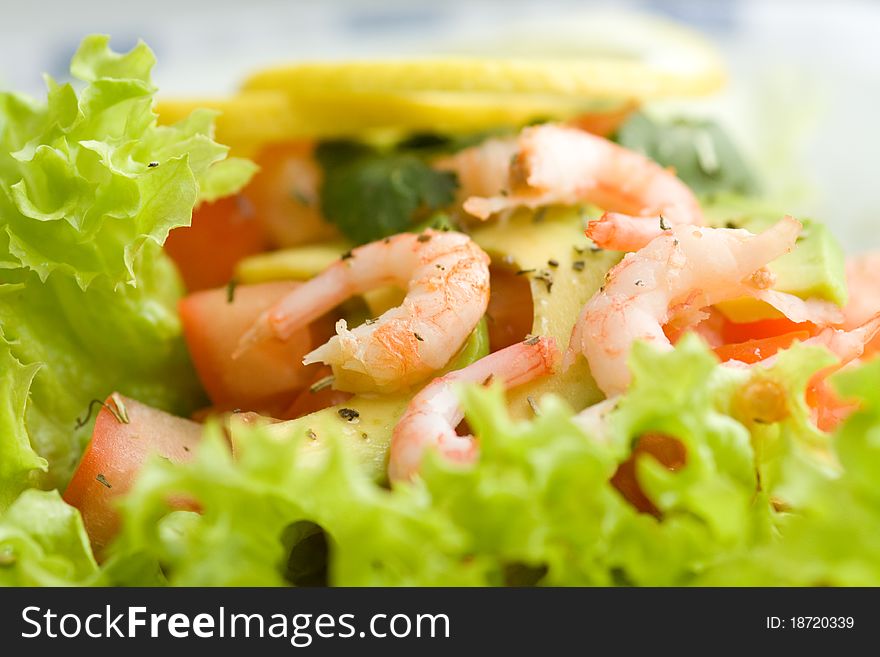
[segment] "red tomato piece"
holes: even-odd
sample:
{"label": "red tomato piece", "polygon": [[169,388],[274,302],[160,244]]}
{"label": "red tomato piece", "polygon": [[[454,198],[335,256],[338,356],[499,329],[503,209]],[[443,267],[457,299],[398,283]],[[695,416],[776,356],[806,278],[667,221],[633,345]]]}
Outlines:
{"label": "red tomato piece", "polygon": [[742,343],[748,341],[774,337],[801,331],[807,331],[812,337],[817,331],[816,325],[810,322],[796,323],[786,318],[776,318],[744,323],[737,323],[727,320],[722,325],[722,336],[725,343]]}
{"label": "red tomato piece", "polygon": [[313,392],[311,387],[326,377],[331,375],[333,370],[328,366],[322,366],[314,371],[313,379],[296,397],[291,405],[278,418],[283,419],[295,419],[318,411],[328,407],[343,403],[352,397],[351,393],[335,390],[329,384]]}
{"label": "red tomato piece", "polygon": [[734,360],[749,364],[756,363],[772,356],[781,350],[789,347],[797,340],[804,341],[810,337],[810,331],[794,331],[782,335],[745,341],[740,343],[722,345],[714,349],[715,354],[723,361]]}
{"label": "red tomato piece", "polygon": [[252,347],[237,358],[232,357],[240,338],[261,313],[297,286],[296,282],[271,282],[262,284],[239,286],[231,291],[225,288],[199,292],[189,295],[178,303],[187,344],[201,382],[217,410],[224,411],[239,409],[276,415],[288,407],[298,391],[310,383],[318,366],[303,366],[302,361],[304,355],[329,338],[332,328],[330,321],[319,320],[284,341],[270,339]]}
{"label": "red tomato piece", "polygon": [[[174,462],[184,462],[192,458],[202,432],[201,425],[169,414],[114,393],[107,399],[97,417],[91,440],[63,496],[66,502],[79,509],[92,544],[99,555],[118,531],[120,519],[114,503],[117,498],[130,489],[138,472],[149,455],[155,453]],[[178,499],[170,502],[183,508],[193,507]]]}
{"label": "red tomato piece", "polygon": [[191,225],[172,230],[165,244],[165,249],[175,262],[189,291],[207,289],[224,285],[233,277],[235,266],[244,257],[266,251],[269,241],[265,228],[257,219],[253,205],[245,196],[239,195],[201,204],[194,212]]}
{"label": "red tomato piece", "polygon": [[533,300],[528,276],[517,275],[515,271],[505,267],[490,267],[490,297],[486,313],[490,347],[490,351],[494,352],[521,341],[531,332],[534,319]]}

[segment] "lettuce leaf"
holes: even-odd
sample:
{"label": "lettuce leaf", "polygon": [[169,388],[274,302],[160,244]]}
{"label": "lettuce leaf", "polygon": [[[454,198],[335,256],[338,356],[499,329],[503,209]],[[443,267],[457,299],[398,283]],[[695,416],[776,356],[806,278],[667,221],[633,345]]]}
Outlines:
{"label": "lettuce leaf", "polygon": [[[632,353],[633,385],[608,417],[608,432],[602,437],[585,435],[564,403],[551,395],[545,398],[535,419],[511,420],[501,388],[462,388],[468,423],[481,438],[481,459],[466,468],[429,456],[417,481],[387,489],[373,482],[339,440],[332,440],[322,459],[306,458],[300,448],[301,434],[282,439],[255,426],[238,428],[235,459],[220,428],[211,426],[193,463],[177,465],[161,459],[150,461],[123,504],[123,530],[95,583],[123,585],[275,585],[328,583],[339,585],[655,585],[880,584],[880,499],[874,483],[880,474],[880,393],[880,362],[836,376],[842,394],[865,401],[833,439],[803,425],[810,415],[802,399],[807,380],[831,358],[825,351],[802,347],[791,348],[769,367],[734,370],[720,366],[705,344],[690,336],[666,354],[640,344]],[[636,457],[636,478],[659,513],[639,513],[611,482],[621,463],[633,457],[638,438],[650,433],[672,435],[687,447],[685,465],[671,471],[643,452]],[[784,385],[783,413],[757,422],[743,396],[750,386],[769,381]],[[172,509],[167,501],[178,494],[199,501],[200,513]]]}
{"label": "lettuce leaf", "polygon": [[825,462],[810,458],[802,451],[790,451],[781,466],[780,480],[775,492],[789,507],[781,516],[776,537],[751,551],[737,555],[706,575],[699,583],[710,585],[841,586],[880,586],[880,494],[877,487],[880,470],[880,360],[876,359],[870,363],[835,375],[832,381],[844,397],[862,401],[862,406],[837,431],[831,443],[838,467],[830,469]]}
{"label": "lettuce leaf", "polygon": [[[527,422],[510,419],[501,389],[465,388],[463,392],[468,421],[481,439],[480,461],[466,468],[429,457],[418,481],[386,490],[369,479],[339,441],[333,441],[323,462],[306,464],[299,453],[299,436],[282,441],[253,428],[237,441],[235,460],[217,432],[210,435],[194,462],[183,466],[159,460],[150,463],[124,503],[123,533],[114,548],[109,573],[117,584],[146,584],[159,571],[174,585],[290,584],[303,569],[301,554],[308,552],[313,572],[320,570],[325,559],[329,583],[341,585],[491,585],[537,583],[549,585],[688,584],[713,564],[763,539],[771,532],[773,510],[767,495],[756,495],[754,456],[747,427],[724,413],[743,378],[727,378],[709,351],[697,339],[687,339],[668,355],[640,347],[633,353],[634,386],[611,416],[611,435],[607,441],[588,436],[572,421],[572,411],[552,395],[543,401],[540,415]],[[635,439],[647,431],[673,434],[688,446],[687,466],[673,473],[642,457],[637,467],[644,488],[663,513],[659,518],[636,511],[610,482],[620,463],[631,456]],[[198,499],[202,514],[174,511],[167,503],[169,493]],[[326,537],[327,555],[298,549],[319,527]]]}
{"label": "lettuce leaf", "polygon": [[175,308],[181,289],[176,271],[160,250],[170,229],[189,223],[195,203],[237,191],[255,170],[250,162],[226,158],[227,149],[212,140],[212,113],[199,111],[175,126],[157,126],[153,105],[154,88],[150,74],[156,59],[143,42],[124,55],[112,51],[105,36],[86,37],[72,61],[71,73],[83,83],[79,93],[70,85],[46,79],[48,94],[45,103],[15,93],[0,93],[0,399],[0,510],[28,485],[61,486],[67,480],[90,433],[90,425],[78,423],[92,400],[117,390],[156,406],[184,414],[200,402],[202,393],[188,361]]}
{"label": "lettuce leaf", "polygon": [[33,365],[25,366],[12,355],[9,345],[0,333],[0,425],[3,431],[3,437],[0,441],[0,509],[6,508],[14,499],[19,491],[29,486],[31,482],[31,472],[35,470],[44,470],[47,466],[46,460],[39,456],[32,446],[24,425],[25,410],[29,388],[39,366]]}
{"label": "lettuce leaf", "polygon": [[92,555],[87,536],[79,512],[63,502],[56,491],[46,492],[32,489],[23,493],[0,517],[0,585],[11,586],[54,586],[91,584],[97,581],[98,567]]}

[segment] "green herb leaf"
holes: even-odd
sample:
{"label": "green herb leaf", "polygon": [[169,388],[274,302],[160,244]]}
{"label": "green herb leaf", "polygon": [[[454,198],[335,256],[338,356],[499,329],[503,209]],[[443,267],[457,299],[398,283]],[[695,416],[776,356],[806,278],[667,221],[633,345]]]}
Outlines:
{"label": "green herb leaf", "polygon": [[672,166],[677,176],[699,195],[708,195],[723,192],[750,194],[757,191],[757,183],[750,169],[733,143],[721,127],[711,120],[677,119],[668,123],[657,122],[640,113],[636,113],[621,126],[616,139],[621,145],[644,154],[664,166]]}
{"label": "green herb leaf", "polygon": [[346,237],[359,244],[365,243],[407,230],[427,212],[449,205],[453,200],[457,182],[454,173],[436,171],[414,154],[402,152],[383,153],[363,145],[349,142],[327,142],[318,147],[316,156],[324,171],[324,180],[321,191],[321,203],[324,216],[337,225]]}

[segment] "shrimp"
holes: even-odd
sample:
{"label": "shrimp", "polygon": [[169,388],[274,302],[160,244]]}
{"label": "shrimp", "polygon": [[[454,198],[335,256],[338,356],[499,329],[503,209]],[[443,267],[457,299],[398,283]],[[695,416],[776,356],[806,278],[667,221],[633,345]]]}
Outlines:
{"label": "shrimp", "polygon": [[654,222],[617,213],[606,212],[598,219],[589,221],[585,233],[599,248],[623,251],[636,251],[642,248],[671,228],[662,215]]}
{"label": "shrimp", "polygon": [[[836,401],[836,396],[827,391],[827,377],[861,357],[866,352],[871,341],[880,335],[880,312],[857,327],[847,330],[843,330],[827,327],[814,336],[804,341],[804,345],[824,347],[838,358],[838,362],[816,373],[811,380],[807,398],[813,408],[814,423],[824,431],[830,431],[854,409],[853,405]],[[614,395],[584,409],[574,416],[574,421],[591,439],[607,444],[611,439],[611,429],[608,418],[616,409],[621,400],[621,395]],[[778,360],[778,353],[752,364],[747,364],[737,361],[725,361],[722,366],[741,371],[746,371],[755,367],[769,367]],[[811,402],[811,397],[817,401]]]}
{"label": "shrimp", "polygon": [[[590,221],[585,232],[599,247],[624,251],[637,251],[652,241],[668,232],[671,228],[662,216],[657,222],[650,222],[617,213],[605,213],[600,219]],[[793,321],[799,323],[810,321],[818,324],[839,322],[839,311],[830,303],[815,299],[804,300],[790,294],[770,289],[776,280],[768,269],[760,269],[755,275],[752,282],[756,284],[744,290],[745,294],[763,301],[777,310]]]}
{"label": "shrimp", "polygon": [[471,382],[484,383],[497,377],[509,388],[521,385],[553,371],[559,356],[555,341],[548,337],[536,337],[509,346],[491,354],[462,369],[436,379],[415,396],[395,428],[391,440],[388,470],[390,480],[395,481],[411,479],[418,471],[425,453],[429,448],[435,448],[445,457],[456,462],[466,463],[474,460],[479,452],[474,437],[457,435],[455,429],[463,417],[455,387],[458,383]]}
{"label": "shrimp", "polygon": [[880,334],[880,312],[879,312],[858,326],[848,329],[837,329],[830,327],[826,327],[816,335],[804,341],[804,344],[825,347],[840,359],[840,364],[844,365],[861,357],[869,348],[874,338]]}
{"label": "shrimp", "polygon": [[703,217],[697,199],[688,187],[672,173],[639,153],[624,148],[608,140],[574,128],[547,124],[523,129],[517,140],[518,150],[508,166],[510,194],[490,196],[474,196],[464,203],[467,212],[483,220],[498,212],[520,206],[535,207],[557,203],[566,204],[590,202],[608,210],[659,221],[660,214],[671,224],[702,225]]}
{"label": "shrimp", "polygon": [[459,183],[457,197],[461,203],[473,196],[495,196],[509,193],[509,167],[511,160],[518,152],[518,144],[516,139],[512,137],[489,139],[474,147],[464,149],[450,156],[444,157],[434,162],[434,168],[456,173]]}
{"label": "shrimp", "polygon": [[448,363],[462,345],[486,310],[489,296],[489,256],[462,233],[427,230],[420,234],[400,234],[356,248],[316,277],[298,287],[261,315],[240,341],[237,353],[262,340],[270,338],[287,339],[297,330],[352,296],[380,286],[396,285],[408,290],[401,305],[351,330],[343,319],[336,324],[337,335],[304,357],[303,364],[322,362],[332,367],[335,388],[351,392],[391,392],[405,389],[421,382]]}
{"label": "shrimp", "polygon": [[663,349],[672,349],[662,327],[673,318],[682,316],[701,317],[699,310],[725,300],[751,295],[785,306],[795,316],[805,315],[828,321],[840,318],[831,304],[797,302],[785,295],[768,290],[773,278],[764,265],[791,250],[802,225],[790,216],[785,218],[758,236],[741,229],[707,228],[682,225],[675,226],[637,252],[629,254],[606,275],[606,283],[586,304],[573,330],[564,363],[569,366],[579,352],[586,357],[597,384],[609,396],[623,392],[631,381],[626,359],[635,340],[644,340]]}
{"label": "shrimp", "polygon": [[[873,252],[854,257],[848,261],[846,269],[849,294],[849,301],[844,310],[843,328],[852,329],[863,324],[880,311],[880,252]],[[880,336],[876,336],[866,347],[866,353],[880,352]]]}

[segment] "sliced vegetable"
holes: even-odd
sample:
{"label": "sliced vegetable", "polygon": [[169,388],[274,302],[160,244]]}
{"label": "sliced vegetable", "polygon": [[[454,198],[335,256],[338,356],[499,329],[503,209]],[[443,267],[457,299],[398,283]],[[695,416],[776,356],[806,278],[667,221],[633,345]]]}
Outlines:
{"label": "sliced vegetable", "polygon": [[529,275],[521,274],[511,267],[492,265],[490,269],[490,298],[486,314],[488,327],[490,350],[494,352],[525,339],[531,331],[534,319],[533,297]]}
{"label": "sliced vegetable", "polygon": [[130,489],[140,469],[152,454],[176,463],[188,461],[192,458],[202,433],[202,427],[194,422],[177,417],[114,393],[101,403],[91,440],[64,494],[64,500],[78,509],[95,552],[99,555],[119,529],[119,516],[114,502]]}
{"label": "sliced vegetable", "polygon": [[[521,331],[525,321],[519,314],[531,305],[534,314],[527,333],[553,337],[562,348],[568,344],[573,326],[582,308],[602,284],[606,272],[621,258],[619,253],[592,249],[583,232],[584,209],[573,207],[552,207],[534,211],[519,211],[503,222],[491,222],[473,230],[472,239],[488,253],[496,267],[507,267],[529,284],[531,291],[531,304],[501,290],[500,294],[493,290],[489,301],[498,310],[501,305],[517,327],[516,332]],[[601,400],[602,395],[591,378],[585,358],[578,358],[570,367],[509,391],[507,396],[513,417],[533,417],[534,406],[544,395],[551,393],[562,397],[572,408],[579,409]],[[512,332],[506,336],[494,336],[500,343],[513,337]],[[518,295],[521,283],[511,282],[514,286]],[[492,327],[490,306],[490,330],[498,330]]]}
{"label": "sliced vegetable", "polygon": [[726,320],[721,325],[721,336],[725,343],[738,343],[768,338],[772,338],[799,331],[806,332],[811,335],[815,334],[817,327],[810,322],[796,323],[784,317],[760,320],[753,322],[738,323]]}
{"label": "sliced vegetable", "polygon": [[246,197],[240,194],[210,203],[203,203],[194,211],[191,225],[177,228],[170,233],[164,245],[166,251],[175,262],[187,288],[191,292],[224,285],[233,278],[237,263],[248,256],[266,251],[269,243],[268,236],[263,224],[257,220],[254,207]]}
{"label": "sliced vegetable", "polygon": [[233,358],[239,339],[263,311],[268,308],[298,285],[293,282],[271,282],[254,285],[242,285],[199,292],[182,299],[178,305],[185,337],[199,377],[214,405],[220,410],[244,410],[265,412],[270,415],[278,415],[312,379],[315,368],[302,365],[303,356],[326,340],[332,330],[330,322],[320,321],[299,331],[287,341],[268,340]]}
{"label": "sliced vegetable", "polygon": [[811,334],[809,331],[794,331],[785,334],[719,346],[714,349],[715,354],[719,357],[722,362],[732,360],[750,364],[761,361],[772,356],[782,349],[787,349],[796,341],[803,341],[809,338]]}
{"label": "sliced vegetable", "polygon": [[343,241],[334,241],[303,245],[254,255],[241,261],[236,268],[236,278],[243,283],[259,283],[278,280],[290,280],[305,281],[320,273],[352,248],[352,243]]}
{"label": "sliced vegetable", "polygon": [[808,405],[814,412],[814,419],[817,427],[826,432],[831,432],[838,428],[859,406],[859,401],[844,398],[828,383],[828,377],[838,370],[838,367],[834,367],[818,373],[811,380],[807,388],[805,398]]}
{"label": "sliced vegetable", "polygon": [[332,369],[328,366],[322,365],[317,369],[313,370],[313,376],[308,385],[299,392],[290,406],[277,417],[283,420],[294,420],[332,406],[340,406],[353,396],[353,394],[333,389]]}
{"label": "sliced vegetable", "polygon": [[[388,449],[395,425],[406,409],[412,394],[402,393],[370,397],[362,395],[355,395],[339,403],[291,420],[267,425],[265,431],[279,442],[298,443],[298,449],[302,455],[301,463],[307,467],[313,467],[324,462],[332,453],[334,441],[346,452],[348,458],[374,481],[385,481]],[[237,452],[249,438],[248,428],[234,422],[231,426],[231,436],[233,447]]]}
{"label": "sliced vegetable", "polygon": [[490,343],[487,317],[483,317],[477,324],[457,354],[438,376],[447,371],[451,371],[464,368],[489,354],[490,348]]}
{"label": "sliced vegetable", "polygon": [[640,486],[637,476],[637,460],[646,456],[653,457],[658,463],[671,471],[677,471],[686,464],[687,456],[684,445],[674,437],[662,433],[650,432],[641,436],[635,441],[632,453],[629,458],[620,464],[610,481],[626,500],[642,513],[648,513],[657,517],[661,516],[660,511],[647,496]]}

